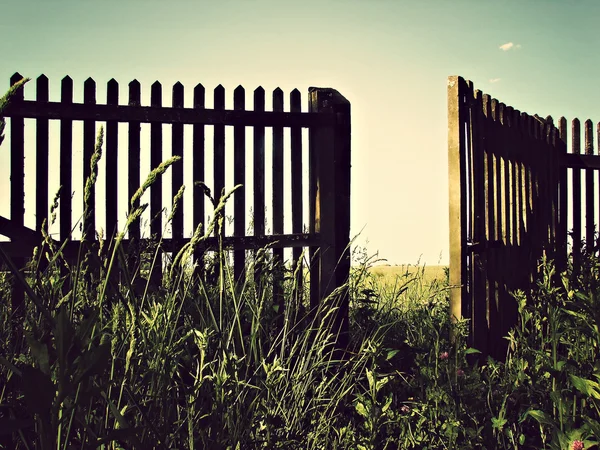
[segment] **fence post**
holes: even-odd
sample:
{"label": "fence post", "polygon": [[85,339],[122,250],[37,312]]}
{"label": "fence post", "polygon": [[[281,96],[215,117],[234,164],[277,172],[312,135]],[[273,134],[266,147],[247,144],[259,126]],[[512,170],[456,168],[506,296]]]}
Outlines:
{"label": "fence post", "polygon": [[[318,260],[319,268],[317,281],[311,278],[311,284],[318,281],[320,300],[324,299],[336,289],[341,287],[348,281],[350,270],[350,189],[351,143],[350,102],[334,89],[310,87],[309,92],[309,112],[336,114],[336,125],[332,127],[319,127],[311,130],[311,146],[310,153],[314,160],[311,188],[311,218],[315,222],[310,226],[320,235],[321,243]],[[349,319],[349,300],[347,286],[340,292],[336,299],[339,309],[335,317],[333,332],[337,334],[337,348],[344,348],[348,345]]]}
{"label": "fence post", "polygon": [[450,313],[453,321],[459,320],[462,316],[463,308],[462,302],[467,300],[467,279],[466,250],[466,188],[465,157],[465,143],[463,134],[464,114],[464,91],[466,84],[464,80],[457,76],[450,76],[448,80],[448,156],[449,178],[449,227],[450,231],[449,254]]}

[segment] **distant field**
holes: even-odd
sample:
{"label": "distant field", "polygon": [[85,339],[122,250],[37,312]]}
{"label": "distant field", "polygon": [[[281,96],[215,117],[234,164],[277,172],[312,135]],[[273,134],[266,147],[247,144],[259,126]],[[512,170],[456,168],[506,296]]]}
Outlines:
{"label": "distant field", "polygon": [[429,266],[400,265],[396,266],[386,265],[378,265],[371,268],[370,271],[374,276],[378,278],[383,285],[393,285],[399,276],[401,280],[407,279],[406,274],[408,271],[408,278],[415,276],[417,271],[423,274],[423,282],[427,284],[436,279],[442,281],[445,277],[444,268],[448,266],[439,265]]}

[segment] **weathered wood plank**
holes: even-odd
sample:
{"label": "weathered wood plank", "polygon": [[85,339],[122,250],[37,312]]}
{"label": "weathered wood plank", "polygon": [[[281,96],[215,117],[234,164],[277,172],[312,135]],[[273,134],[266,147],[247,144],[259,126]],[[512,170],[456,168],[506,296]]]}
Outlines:
{"label": "weathered wood plank", "polygon": [[[118,122],[114,121],[108,121],[106,125],[106,149],[105,153],[106,167],[105,177],[106,183],[105,187],[106,229],[106,234],[108,238],[115,236],[118,231],[118,147]],[[113,105],[117,105],[119,100],[119,86],[115,79],[111,79],[107,85],[107,104]]]}
{"label": "weathered wood plank", "polygon": [[[573,247],[572,245],[573,261],[576,268],[578,266],[581,260],[581,246],[582,232],[581,209],[581,170],[574,167],[572,175],[572,190],[573,212]],[[572,120],[571,128],[572,136],[571,140],[572,144],[572,153],[576,155],[581,154],[580,131],[580,122],[577,118]]]}
{"label": "weathered wood plank", "polygon": [[[302,180],[302,141],[301,128],[293,126],[290,130],[290,141],[291,153],[290,157],[291,167],[291,196],[292,218],[292,233],[300,233],[303,231],[303,215],[302,192],[303,185]],[[293,248],[293,266],[296,270],[297,276],[295,282],[294,298],[296,302],[300,302],[303,289],[303,277],[302,248]],[[299,90],[295,89],[290,93],[290,112],[301,112],[301,96]]]}
{"label": "weathered wood plank", "polygon": [[[41,231],[43,222],[48,220],[49,184],[49,123],[48,119],[37,119],[36,122],[36,229]],[[48,102],[49,98],[49,86],[48,79],[44,74],[36,79],[36,101],[41,103]],[[49,227],[50,223],[45,225]]]}
{"label": "weathered wood plank", "polygon": [[[473,85],[469,84],[468,98],[469,102],[469,117],[467,128],[470,132],[471,162],[471,182],[473,187],[472,210],[472,230],[471,243],[485,242],[486,214],[486,198],[484,132],[482,125],[483,108],[481,91],[473,91]],[[470,303],[471,303],[471,326],[472,332],[470,338],[472,346],[487,354],[487,341],[488,335],[486,294],[487,288],[487,255],[474,251],[471,257],[471,266],[472,288]]]}
{"label": "weathered wood plank", "polygon": [[[273,234],[283,234],[284,230],[284,157],[283,132],[283,127],[277,126],[272,128],[272,212]],[[284,255],[283,248],[273,249],[273,296],[275,304],[279,306],[279,310],[283,311],[284,304],[283,287],[283,273]],[[283,92],[280,88],[276,88],[273,92],[272,103],[272,108],[274,112],[283,112],[284,106],[284,101]]]}
{"label": "weathered wood plank", "polygon": [[462,125],[465,119],[464,104],[464,92],[466,85],[465,81],[460,77],[453,76],[448,79],[447,95],[448,99],[448,154],[449,206],[449,224],[450,230],[449,255],[450,271],[449,275],[450,293],[450,312],[452,320],[462,319],[462,303],[467,294],[467,268],[465,250],[467,246],[466,207],[466,185],[465,158],[466,152],[464,139],[462,135]]}
{"label": "weathered wood plank", "polygon": [[[245,236],[246,230],[246,144],[245,126],[234,126],[234,185],[241,185],[243,186],[234,193],[234,236]],[[246,257],[244,249],[234,251],[234,277],[237,282],[243,282],[242,278],[245,273]],[[242,86],[238,86],[234,91],[234,110],[245,110],[245,91]]]}
{"label": "weathered wood plank", "polygon": [[[140,140],[141,124],[137,121],[131,121],[128,125],[128,204],[140,186]],[[129,82],[129,105],[134,106],[140,106],[141,102],[141,84],[136,80]],[[140,222],[139,218],[129,225],[128,232],[129,237],[135,240],[140,238],[141,235]],[[140,206],[140,199],[129,205],[132,211],[136,209]],[[107,185],[109,181],[107,177]]]}
{"label": "weathered wood plank", "polygon": [[[315,246],[319,246],[322,238],[317,234],[303,233],[297,234],[267,235],[263,236],[223,237],[222,244],[224,249],[243,248],[249,250],[257,250],[268,246],[275,249]],[[0,217],[0,234],[9,236],[14,235],[24,238],[18,242],[0,242],[0,246],[11,256],[30,257],[33,247],[39,245],[42,233],[23,227],[17,227],[7,219]],[[176,249],[181,247],[189,242],[190,238],[175,240],[171,238],[166,238],[161,241],[161,249],[166,252],[172,252]],[[213,251],[219,248],[219,239],[215,237],[210,237],[198,244],[197,249],[203,251]],[[67,243],[64,250],[66,258],[77,257],[81,243],[82,242],[75,240]],[[127,253],[132,244],[132,240],[126,239],[122,241],[123,248]],[[150,239],[142,239],[134,245],[144,247],[150,243]],[[110,241],[104,240],[104,245],[109,245]],[[54,241],[55,245],[59,245],[59,241]]]}
{"label": "weathered wood plank", "polygon": [[[163,232],[162,177],[157,177],[150,187],[150,232],[154,239],[158,239],[162,236]],[[152,123],[150,131],[150,158],[151,170],[155,169],[163,162],[162,147],[163,142],[162,123]],[[163,268],[162,259],[162,252],[158,251],[152,269],[151,277],[153,285],[157,286],[161,284]],[[162,103],[162,86],[157,80],[151,87],[151,105],[155,107],[161,107]]]}
{"label": "weathered wood plank", "polygon": [[[260,236],[265,234],[265,128],[262,126],[255,126],[253,130],[253,157],[254,163],[253,178],[254,184],[253,188],[254,200],[254,234]],[[254,111],[263,112],[265,108],[265,92],[262,87],[258,87],[254,92]]]}
{"label": "weathered wood plank", "polygon": [[[71,238],[72,220],[72,164],[72,119],[62,119],[60,123],[60,172],[59,176],[61,189],[60,194],[60,236],[61,242]],[[73,82],[71,78],[66,75],[61,82],[61,102],[65,104],[70,104],[73,100]]]}
{"label": "weathered wood plank", "polygon": [[[327,298],[337,288],[344,286],[348,279],[350,271],[350,169],[351,165],[350,150],[350,103],[335,90],[329,89],[309,88],[310,112],[328,111],[338,116],[338,122],[334,129],[318,129],[313,136],[314,154],[316,158],[316,183],[318,187],[314,201],[316,206],[315,227],[322,238],[320,254],[320,275],[319,279],[321,299]],[[334,305],[338,306],[334,319],[333,330],[338,348],[346,348],[349,337],[349,305],[347,289],[337,292]]]}
{"label": "weathered wood plank", "polygon": [[[213,197],[217,203],[217,205],[222,195],[225,184],[225,129],[224,125],[214,125],[214,186]],[[225,106],[225,90],[223,86],[219,84],[214,91],[214,108],[217,110],[224,110]],[[224,224],[221,231],[223,236],[225,235]],[[215,230],[215,234],[219,232],[219,230]]]}
{"label": "weathered wood plank", "polygon": [[[183,123],[174,123],[172,126],[172,156],[178,156],[182,159],[172,166],[172,183],[171,190],[173,198],[184,185],[184,170],[185,164],[183,147],[184,145],[184,127]],[[185,210],[183,198],[181,199],[176,207],[173,203],[172,208],[176,208],[172,218],[172,235],[174,239],[181,239],[184,234],[184,212]],[[173,86],[172,95],[172,104],[173,108],[180,109],[184,107],[184,87],[179,81]]]}
{"label": "weathered wood plank", "polygon": [[[84,194],[83,205],[84,216],[83,221],[83,235],[87,239],[95,239],[95,184],[86,190],[86,185],[92,176],[91,162],[95,147],[96,131],[96,127],[95,120],[84,120],[83,127],[83,183],[82,190]],[[84,104],[88,105],[92,105],[96,103],[96,83],[92,78],[88,78],[84,83]]]}
{"label": "weathered wood plank", "polygon": [[[585,174],[586,196],[585,200],[586,208],[585,214],[586,222],[586,246],[588,250],[594,246],[595,240],[595,233],[594,210],[595,206],[594,193],[594,171],[591,169],[586,169]],[[585,132],[585,155],[593,155],[594,151],[593,134],[593,122],[589,119],[584,122]]]}
{"label": "weathered wood plank", "polygon": [[[24,227],[24,205],[25,201],[24,194],[24,118],[11,118],[10,123],[10,140],[11,144],[10,149],[11,160],[10,165],[10,217],[16,226],[20,227]],[[21,328],[24,315],[24,305],[25,293],[23,287],[13,278],[11,290],[11,295],[12,321],[16,330]],[[18,104],[22,102],[24,98],[24,89],[20,88],[14,94],[11,100],[12,104]],[[10,79],[10,86],[14,85],[24,78],[18,73],[15,73]],[[25,260],[17,257],[14,262],[15,266],[21,270],[24,266]],[[14,242],[18,244],[19,240]]]}
{"label": "weathered wood plank", "polygon": [[[205,183],[205,126],[201,124],[193,124],[193,155],[192,159],[193,171],[193,230],[200,224],[206,226],[205,217],[205,205],[206,199],[203,187],[199,183]],[[203,110],[205,107],[205,89],[202,84],[198,84],[194,89],[193,107],[198,110]],[[201,251],[195,251],[194,258],[198,266],[200,275],[202,275],[202,271],[204,264]]]}
{"label": "weathered wood plank", "polygon": [[559,259],[557,259],[558,268],[559,272],[565,271],[567,267],[568,249],[567,245],[568,229],[567,223],[568,215],[568,179],[567,166],[563,164],[565,156],[567,156],[566,149],[568,148],[567,143],[568,136],[567,129],[567,123],[565,117],[559,118],[559,136],[562,142],[562,149],[558,159],[560,173],[559,176],[559,228],[558,232],[559,242]]}
{"label": "weathered wood plank", "polygon": [[141,107],[103,105],[67,104],[52,102],[45,104],[39,104],[33,100],[9,105],[4,114],[8,117],[35,118],[45,118],[53,120],[89,120],[102,121],[115,120],[121,122],[136,122],[170,124],[175,123],[213,125],[235,125],[272,127],[276,126],[309,128],[314,127],[329,127],[334,125],[336,121],[336,116],[326,113],[320,114],[281,112],[264,112],[227,110],[218,108],[198,110],[193,108]]}

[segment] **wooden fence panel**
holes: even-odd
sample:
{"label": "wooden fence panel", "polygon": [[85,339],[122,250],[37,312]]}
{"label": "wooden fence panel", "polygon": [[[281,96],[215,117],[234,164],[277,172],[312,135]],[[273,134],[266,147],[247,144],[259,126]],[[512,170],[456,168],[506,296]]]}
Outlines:
{"label": "wooden fence panel", "polygon": [[[214,109],[205,109],[205,91],[202,85],[195,86],[193,108],[184,108],[184,88],[180,82],[173,86],[171,107],[162,107],[162,85],[157,81],[151,86],[150,107],[141,107],[141,85],[135,80],[130,83],[128,106],[119,106],[119,86],[115,79],[108,81],[106,106],[96,104],[96,83],[91,77],[84,82],[84,103],[73,103],[73,82],[68,76],[61,81],[61,102],[50,102],[48,98],[48,80],[42,76],[38,80],[38,101],[17,99],[5,112],[11,119],[11,220],[0,218],[3,232],[9,233],[12,241],[0,244],[9,255],[19,257],[27,256],[39,237],[38,232],[24,228],[23,147],[24,117],[37,119],[37,154],[36,181],[39,189],[36,197],[37,227],[41,227],[48,210],[48,157],[48,120],[60,120],[60,241],[65,241],[64,256],[71,259],[77,256],[81,242],[72,238],[72,193],[73,121],[84,121],[83,148],[84,186],[91,174],[97,122],[106,122],[105,156],[106,160],[106,238],[111,240],[118,229],[119,123],[128,123],[127,170],[128,197],[132,199],[140,185],[141,123],[150,123],[150,166],[155,170],[163,161],[163,125],[172,124],[171,154],[184,158],[184,123],[193,125],[192,161],[194,182],[203,180],[205,173],[205,125],[214,126],[214,185],[210,191],[216,206],[220,200],[225,188],[225,125],[234,126],[234,183],[246,185],[246,159],[245,126],[253,126],[254,162],[254,233],[246,236],[246,195],[242,189],[234,194],[234,236],[228,237],[221,233],[198,244],[194,253],[196,262],[202,263],[203,252],[221,249],[234,251],[234,267],[238,280],[245,272],[245,251],[273,247],[273,293],[275,302],[283,308],[283,248],[292,248],[293,262],[301,264],[302,248],[310,248],[311,261],[310,284],[312,305],[335,292],[338,302],[335,323],[339,346],[348,343],[348,298],[346,286],[350,269],[350,104],[334,89],[311,88],[309,92],[309,113],[301,113],[299,90],[290,93],[290,112],[283,112],[283,92],[277,88],[273,94],[273,112],[265,112],[265,91],[261,88],[254,90],[254,111],[245,111],[245,90],[241,86],[234,91],[234,111],[225,110],[225,89],[219,85],[214,91]],[[139,251],[148,247],[158,237],[160,242],[154,256],[151,284],[155,286],[161,281],[164,253],[176,252],[191,239],[183,237],[185,209],[182,203],[171,209],[172,236],[164,237],[163,184],[159,175],[150,186],[150,239],[142,237],[139,219],[130,225],[128,236],[121,244],[132,259],[115,271],[139,267]],[[292,234],[284,234],[284,126],[291,129],[291,162]],[[265,228],[265,170],[272,170],[273,188],[273,231],[267,236]],[[199,183],[193,187],[193,228],[205,221],[205,188]],[[96,198],[92,188],[83,199],[90,204],[89,216],[84,217],[84,236],[96,240]],[[172,166],[171,194],[176,196],[184,182],[184,163],[179,161]],[[309,179],[303,179],[302,154],[302,128],[309,128]],[[273,167],[265,167],[265,127],[273,127]],[[309,233],[303,231],[303,190],[306,186],[309,194]],[[140,198],[128,206],[128,214],[140,207]],[[23,236],[23,243],[13,238],[19,234]],[[303,279],[301,270],[297,287]]]}
{"label": "wooden fence panel", "polygon": [[561,152],[563,148],[551,123],[536,119],[473,89],[473,85],[459,77],[450,77],[448,90],[449,152],[451,313],[454,317],[468,317],[471,321],[469,344],[499,359],[505,358],[508,343],[504,338],[517,320],[517,304],[512,295],[519,288],[528,293],[537,268],[536,264],[544,251],[554,259],[561,239],[560,198],[559,193]]}

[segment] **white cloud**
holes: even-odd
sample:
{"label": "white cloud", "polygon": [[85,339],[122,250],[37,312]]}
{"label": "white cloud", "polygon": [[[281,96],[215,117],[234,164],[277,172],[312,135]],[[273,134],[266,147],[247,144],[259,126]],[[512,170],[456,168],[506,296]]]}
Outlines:
{"label": "white cloud", "polygon": [[500,78],[491,78],[493,79],[489,79],[489,82],[493,84],[494,83],[496,83],[500,81],[502,79]]}
{"label": "white cloud", "polygon": [[499,46],[499,50],[500,49],[503,51],[507,51],[513,49],[519,49],[521,48],[521,44],[514,44],[513,42],[509,42]]}

